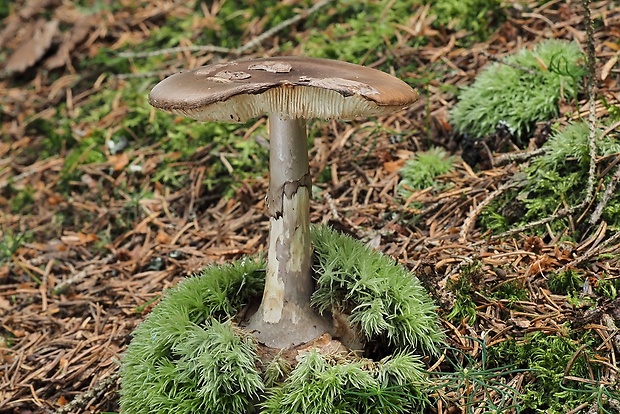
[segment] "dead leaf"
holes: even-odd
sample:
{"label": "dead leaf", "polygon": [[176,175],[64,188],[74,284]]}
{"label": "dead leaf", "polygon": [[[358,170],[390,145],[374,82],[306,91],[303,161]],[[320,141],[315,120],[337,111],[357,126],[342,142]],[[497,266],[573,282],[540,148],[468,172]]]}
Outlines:
{"label": "dead leaf", "polygon": [[431,113],[431,121],[430,125],[431,131],[431,136],[437,138],[437,137],[448,136],[452,133],[452,127],[449,121],[450,116],[449,111],[447,107],[441,107]]}
{"label": "dead leaf", "polygon": [[333,339],[329,333],[325,333],[303,345],[300,348],[296,349],[297,353],[296,359],[299,361],[305,354],[312,351],[316,351],[324,355],[336,356],[337,355],[343,356],[350,353],[349,349],[344,346],[343,343],[338,340]]}
{"label": "dead leaf", "polygon": [[3,263],[5,264],[0,265],[0,280],[6,279],[8,277],[9,273],[9,267],[7,263]]}
{"label": "dead leaf", "polygon": [[415,152],[407,150],[401,149],[400,149],[396,151],[396,156],[397,158],[405,160],[405,161],[412,157],[415,153]]}
{"label": "dead leaf", "polygon": [[[1,297],[0,298],[0,310],[3,311],[7,311],[12,309],[13,307],[9,301]],[[5,312],[1,312],[2,315]]]}
{"label": "dead leaf", "polygon": [[110,162],[114,171],[120,171],[124,169],[129,162],[129,157],[127,153],[121,153],[119,154],[112,155],[108,158],[108,162]]}
{"label": "dead leaf", "polygon": [[539,259],[532,263],[527,272],[528,275],[534,275],[543,273],[559,262],[556,259],[552,258],[545,254],[539,258]]}
{"label": "dead leaf", "polygon": [[601,73],[601,80],[605,80],[608,76],[611,71],[611,69],[615,66],[618,61],[618,55],[615,55],[610,59],[602,66]]}
{"label": "dead leaf", "polygon": [[524,246],[524,250],[536,253],[536,254],[540,254],[541,253],[544,246],[544,242],[543,241],[540,237],[536,236],[529,236],[526,240]]}
{"label": "dead leaf", "polygon": [[87,174],[83,174],[80,178],[80,181],[88,186],[91,190],[95,190],[97,187],[97,181],[94,180],[91,176]]}
{"label": "dead leaf", "polygon": [[8,153],[11,147],[12,146],[8,143],[4,143],[0,142],[0,157],[2,157]]}
{"label": "dead leaf", "polygon": [[367,220],[367,218],[365,217],[354,217],[356,218],[352,218],[351,221],[353,223],[357,226],[359,226],[366,222]]}
{"label": "dead leaf", "polygon": [[52,193],[48,195],[47,199],[47,203],[51,206],[55,206],[63,202],[65,200],[64,199],[60,194],[54,193]]}
{"label": "dead leaf", "polygon": [[155,239],[157,243],[162,244],[168,244],[172,239],[172,237],[166,233],[160,230],[157,234],[156,239]]}
{"label": "dead leaf", "polygon": [[14,37],[18,31],[22,24],[19,19],[14,16],[10,16],[4,19],[3,24],[5,25],[3,29],[0,33],[0,47],[4,47],[8,40]]}
{"label": "dead leaf", "polygon": [[405,160],[400,159],[402,160],[390,161],[384,162],[383,165],[384,169],[389,173],[394,173],[400,170],[403,165],[404,165],[405,161]]}
{"label": "dead leaf", "polygon": [[18,72],[23,72],[38,62],[49,49],[53,42],[53,38],[57,31],[59,21],[53,20],[46,22],[41,19],[35,23],[32,35],[30,36],[15,49],[7,61],[5,69],[9,72],[13,73]]}
{"label": "dead leaf", "polygon": [[60,4],[60,0],[31,0],[26,2],[19,10],[19,15],[22,19],[27,20],[32,19],[36,15],[43,13],[47,10],[54,7],[59,4]]}
{"label": "dead leaf", "polygon": [[58,405],[62,407],[68,403],[68,400],[62,395],[58,398],[57,403]]}
{"label": "dead leaf", "polygon": [[529,328],[531,326],[531,322],[529,320],[525,319],[515,318],[511,318],[510,321],[511,322],[516,326],[523,329]]}

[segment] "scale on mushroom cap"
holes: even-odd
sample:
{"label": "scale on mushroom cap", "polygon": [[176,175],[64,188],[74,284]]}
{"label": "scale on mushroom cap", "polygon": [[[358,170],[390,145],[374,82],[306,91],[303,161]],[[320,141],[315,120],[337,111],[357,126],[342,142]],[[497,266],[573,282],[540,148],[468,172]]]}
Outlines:
{"label": "scale on mushroom cap", "polygon": [[323,317],[310,308],[310,298],[313,288],[311,272],[312,249],[309,225],[309,199],[312,181],[309,172],[305,119],[316,118],[345,120],[385,115],[401,110],[417,100],[418,94],[406,83],[381,71],[344,62],[304,57],[280,57],[215,64],[172,75],[155,86],[149,97],[150,104],[159,109],[202,121],[241,122],[264,115],[269,115],[270,159],[270,177],[267,203],[270,220],[269,247],[264,295],[258,311],[250,317],[246,329],[253,331],[258,340],[273,348],[287,348],[308,342],[324,333],[333,331],[332,320]]}

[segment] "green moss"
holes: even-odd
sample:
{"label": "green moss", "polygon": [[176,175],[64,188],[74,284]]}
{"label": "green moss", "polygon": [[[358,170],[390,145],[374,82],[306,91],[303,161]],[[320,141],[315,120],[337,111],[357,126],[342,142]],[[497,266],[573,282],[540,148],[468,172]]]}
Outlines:
{"label": "green moss", "polygon": [[[508,192],[485,208],[481,215],[481,222],[486,229],[504,231],[509,223],[519,226],[551,216],[559,210],[579,204],[584,198],[588,179],[589,157],[589,148],[588,144],[589,128],[586,123],[577,122],[554,132],[550,139],[543,145],[544,154],[531,161],[530,165],[523,168],[523,173],[515,177],[522,184],[520,189]],[[617,132],[612,132],[597,141],[597,155],[602,158],[620,152],[620,145]],[[620,196],[614,195],[603,210],[602,218],[613,228],[620,228],[620,217],[618,208],[620,204]],[[569,226],[568,218],[560,218],[548,224],[555,234],[563,234]],[[522,212],[515,221],[507,220],[507,212],[517,204]],[[533,232],[542,235],[548,230],[542,226]],[[577,233],[567,235],[571,237],[578,237],[584,229],[576,228]],[[611,179],[609,175],[602,180],[605,186]],[[601,134],[604,126],[597,129],[597,134]],[[599,191],[598,200],[603,192]]]}
{"label": "green moss", "polygon": [[28,185],[23,188],[17,191],[10,199],[9,205],[11,213],[20,213],[26,215],[32,212],[33,204],[34,206],[36,190],[31,186]]}
{"label": "green moss", "polygon": [[34,238],[30,232],[16,233],[10,229],[0,229],[0,266],[11,261],[12,257],[24,243],[31,241]]}
{"label": "green moss", "polygon": [[448,155],[444,149],[439,147],[435,147],[423,152],[414,153],[416,154],[406,162],[399,172],[401,179],[399,183],[398,193],[405,200],[416,190],[422,190],[432,186],[438,189],[443,189],[442,185],[435,180],[437,176],[448,173],[454,169],[454,158]]}
{"label": "green moss", "polygon": [[447,288],[455,295],[455,301],[450,313],[445,317],[449,320],[459,322],[462,320],[466,320],[468,324],[473,324],[477,317],[476,305],[473,299],[475,287],[479,282],[483,275],[481,262],[476,261],[463,267],[459,276],[454,279],[448,281]]}
{"label": "green moss", "polygon": [[424,1],[432,5],[431,12],[438,17],[435,24],[452,27],[456,29],[463,29],[472,32],[476,40],[482,41],[491,34],[493,30],[499,26],[505,19],[505,14],[502,8],[502,0],[440,0],[436,1]]}
{"label": "green moss", "polygon": [[513,280],[509,282],[501,284],[495,288],[491,294],[491,297],[498,300],[507,300],[511,302],[515,302],[527,300],[529,297],[528,291],[523,285],[523,284]]}
{"label": "green moss", "polygon": [[577,271],[572,269],[571,269],[560,272],[550,274],[550,276],[547,283],[550,290],[553,294],[567,295],[573,292],[582,290],[584,281]]}
{"label": "green moss", "polygon": [[[399,25],[411,26],[411,17],[425,4],[430,4],[429,14],[436,17],[433,23],[434,28],[448,26],[459,30],[464,29],[473,33],[475,38],[483,39],[503,21],[504,16],[500,0],[443,0],[434,2],[422,0],[407,1],[373,0],[361,2],[352,0],[341,0],[336,8],[310,16],[305,25],[310,36],[297,36],[296,42],[302,45],[304,54],[311,56],[342,60],[360,64],[383,60],[381,68],[397,67],[399,72],[402,62],[394,58],[392,51],[393,45],[398,43]],[[425,45],[429,40],[426,36],[420,35],[411,39],[409,46],[414,48]]]}
{"label": "green moss", "polygon": [[321,312],[335,310],[351,315],[349,319],[353,326],[359,330],[367,341],[378,343],[380,348],[398,350],[411,349],[433,354],[438,353],[438,345],[442,340],[443,336],[438,325],[435,306],[417,278],[411,275],[407,269],[397,263],[393,259],[367,247],[348,236],[338,234],[326,227],[314,227],[313,238],[316,253],[315,272],[318,277],[316,290],[312,297],[312,302]]}
{"label": "green moss", "polygon": [[447,406],[458,406],[465,413],[521,413],[520,399],[521,395],[511,379],[516,375],[520,375],[524,370],[515,368],[515,364],[509,362],[504,365],[495,365],[494,361],[490,360],[486,338],[481,338],[466,337],[479,351],[474,358],[471,353],[471,349],[464,349],[448,347],[444,350],[445,371],[434,372],[430,373],[433,386],[433,394],[437,395],[437,399],[444,402]]}
{"label": "green moss", "polygon": [[250,335],[235,327],[234,320],[239,310],[253,299],[260,299],[264,282],[264,261],[246,259],[228,265],[210,266],[199,275],[187,279],[166,293],[161,301],[133,334],[133,338],[123,358],[121,368],[122,385],[120,403],[125,414],[219,412],[244,414],[253,412],[272,413],[406,413],[421,407],[427,402],[426,380],[421,359],[415,351],[426,351],[436,354],[443,339],[433,305],[417,280],[402,266],[346,236],[341,236],[326,228],[314,228],[313,233],[316,254],[317,290],[313,298],[317,308],[351,310],[351,319],[370,342],[383,344],[395,352],[378,362],[367,359],[337,359],[310,352],[293,368],[278,355],[270,361],[258,361],[256,343]]}
{"label": "green moss", "polygon": [[[393,45],[398,42],[397,34],[399,30],[396,25],[406,25],[418,6],[415,2],[383,0],[373,0],[361,2],[354,0],[341,0],[336,8],[328,13],[319,13],[311,17],[306,24],[308,36],[296,39],[302,46],[302,53],[309,56],[341,60],[359,64],[369,63],[381,59],[385,59],[379,69],[388,69],[392,66],[399,66],[391,50]],[[423,36],[418,36],[413,41],[412,47],[423,45],[428,40]]]}
{"label": "green moss", "polygon": [[[526,209],[524,220],[532,221],[536,219],[549,216],[562,207],[577,205],[584,199],[589,165],[589,152],[588,137],[590,132],[587,124],[579,122],[571,125],[555,133],[544,146],[546,150],[545,154],[533,160],[530,165],[524,171],[528,177],[525,188],[520,192],[520,197],[524,202]],[[617,134],[612,133],[597,142],[597,152],[599,156],[606,156],[620,152],[620,145]],[[613,215],[607,208],[603,213],[603,219],[613,226],[620,226],[620,217]],[[616,196],[613,200],[617,203],[620,199]],[[598,129],[597,134],[601,133],[603,129]],[[604,181],[609,182],[610,176]],[[561,227],[553,229],[559,231]],[[564,222],[564,227],[569,223]]]}
{"label": "green moss", "polygon": [[15,0],[7,0],[0,3],[0,19],[4,19],[6,17],[10,14],[11,8],[13,8],[16,2]]}
{"label": "green moss", "polygon": [[78,178],[77,174],[79,166],[95,163],[101,163],[106,162],[107,158],[104,152],[105,138],[103,132],[100,130],[81,140],[72,148],[68,152],[64,160],[64,164],[61,173],[61,178],[64,183]]}
{"label": "green moss", "polygon": [[331,414],[336,413],[385,414],[408,413],[415,409],[419,410],[427,402],[420,391],[421,387],[428,383],[421,373],[423,367],[419,358],[410,354],[399,354],[385,359],[378,363],[364,360],[355,362],[341,363],[328,359],[315,350],[304,355],[294,371],[280,387],[271,389],[264,404],[262,414]]}
{"label": "green moss", "polygon": [[492,134],[500,124],[505,125],[514,136],[524,142],[536,122],[552,119],[558,112],[558,103],[563,100],[573,100],[577,93],[584,71],[582,67],[583,56],[577,44],[558,40],[548,40],[539,44],[532,50],[525,49],[505,59],[506,64],[494,63],[486,67],[476,78],[473,84],[463,89],[459,97],[459,101],[451,112],[451,120],[458,132],[479,138]]}
{"label": "green moss", "polygon": [[612,104],[613,103],[608,102],[606,98],[602,95],[600,98],[612,121],[620,121],[620,106]]}
{"label": "green moss", "polygon": [[613,301],[618,297],[618,293],[620,290],[620,279],[611,277],[604,272],[600,276],[596,281],[594,286],[594,290],[596,293]]}
{"label": "green moss", "polygon": [[241,305],[248,302],[249,298],[260,294],[264,283],[262,272],[264,265],[261,261],[243,260],[230,265],[208,267],[198,276],[192,277],[170,290],[133,334],[133,339],[122,360],[121,373],[123,380],[120,403],[124,413],[177,413],[214,412],[245,413],[252,405],[252,400],[265,389],[256,367],[257,360],[254,341],[249,337],[238,332],[229,322]]}
{"label": "green moss", "polygon": [[[618,397],[618,392],[605,385],[594,385],[564,378],[568,376],[587,379],[600,380],[602,375],[602,365],[590,363],[596,358],[592,350],[597,347],[597,340],[594,335],[588,332],[578,335],[573,339],[567,336],[551,335],[545,332],[535,332],[520,340],[511,339],[488,348],[490,366],[513,364],[527,373],[524,378],[520,406],[524,409],[530,409],[534,412],[555,414],[566,413],[584,402],[593,403],[602,393]],[[581,345],[587,345],[582,350]],[[603,403],[600,409],[604,409]]]}
{"label": "green moss", "polygon": [[[245,125],[195,121],[172,116],[160,111],[154,111],[147,103],[148,93],[156,81],[152,78],[122,81],[110,80],[101,90],[89,96],[87,100],[68,118],[65,107],[60,106],[56,115],[67,119],[53,122],[34,120],[29,125],[30,131],[42,137],[44,156],[60,155],[65,157],[59,189],[67,192],[71,190],[71,182],[79,180],[82,165],[108,162],[108,152],[115,144],[119,146],[118,152],[126,151],[130,156],[135,149],[148,146],[165,153],[157,167],[147,179],[164,184],[170,188],[181,188],[186,184],[187,174],[178,167],[184,162],[210,157],[204,176],[204,184],[210,192],[218,192],[226,196],[233,194],[235,185],[243,180],[266,175],[269,152],[254,140],[242,140]],[[125,110],[117,122],[105,128],[99,126],[102,120],[119,113],[119,106]],[[71,130],[81,130],[86,135],[76,140]],[[208,153],[202,152],[208,146]]]}

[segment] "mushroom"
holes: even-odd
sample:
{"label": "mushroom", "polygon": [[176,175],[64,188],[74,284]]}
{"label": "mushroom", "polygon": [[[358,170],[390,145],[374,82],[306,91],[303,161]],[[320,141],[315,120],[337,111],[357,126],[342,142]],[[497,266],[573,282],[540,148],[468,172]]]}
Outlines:
{"label": "mushroom", "polygon": [[417,93],[404,82],[381,71],[348,63],[323,59],[299,57],[280,57],[214,64],[175,74],[157,84],[150,93],[149,100],[151,105],[162,110],[202,121],[241,122],[267,114],[269,119],[270,157],[270,177],[267,198],[267,209],[270,221],[265,289],[260,307],[250,318],[246,327],[265,345],[276,348],[287,348],[305,343],[327,332],[334,332],[334,323],[311,308],[310,299],[314,286],[311,270],[312,260],[312,246],[309,225],[309,202],[312,180],[309,173],[306,120],[310,118],[340,119],[344,120],[389,114],[407,107],[417,99]]}

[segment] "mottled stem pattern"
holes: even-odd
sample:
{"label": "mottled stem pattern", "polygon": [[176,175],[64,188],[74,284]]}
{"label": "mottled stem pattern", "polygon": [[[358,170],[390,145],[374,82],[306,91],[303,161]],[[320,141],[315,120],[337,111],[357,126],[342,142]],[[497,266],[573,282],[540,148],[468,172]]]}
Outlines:
{"label": "mottled stem pattern", "polygon": [[312,182],[309,173],[306,126],[304,120],[296,119],[283,119],[274,115],[269,118],[270,138],[270,181],[267,199],[267,207],[270,218],[269,244],[265,288],[262,301],[258,310],[250,319],[248,329],[252,331],[259,341],[274,348],[287,348],[307,342],[326,332],[331,332],[331,325],[326,318],[321,317],[310,306],[310,297],[315,286],[311,275],[312,257],[312,247],[309,223],[309,201]]}

